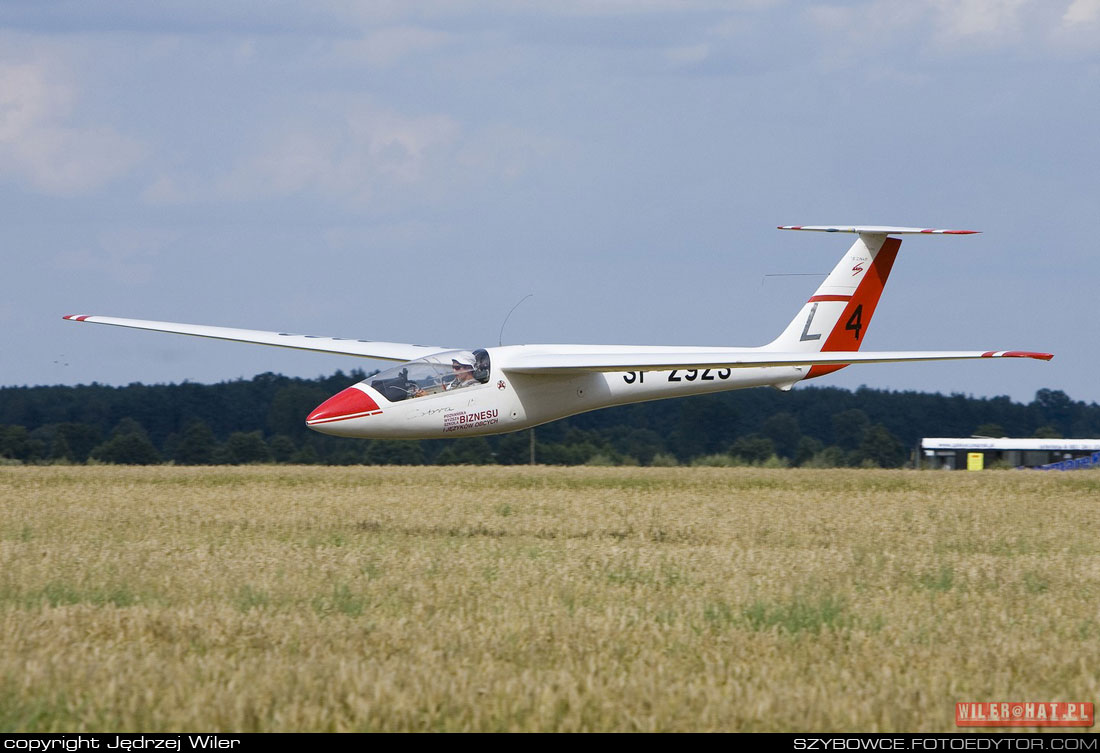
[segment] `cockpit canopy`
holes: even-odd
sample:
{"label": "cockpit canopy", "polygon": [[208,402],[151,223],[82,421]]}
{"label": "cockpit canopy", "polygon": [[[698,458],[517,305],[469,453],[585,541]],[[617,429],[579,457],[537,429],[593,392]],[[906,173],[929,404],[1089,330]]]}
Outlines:
{"label": "cockpit canopy", "polygon": [[490,380],[490,358],[487,350],[480,349],[472,351],[455,350],[442,352],[393,367],[363,381],[391,402],[395,402],[447,392],[453,390],[481,386]]}

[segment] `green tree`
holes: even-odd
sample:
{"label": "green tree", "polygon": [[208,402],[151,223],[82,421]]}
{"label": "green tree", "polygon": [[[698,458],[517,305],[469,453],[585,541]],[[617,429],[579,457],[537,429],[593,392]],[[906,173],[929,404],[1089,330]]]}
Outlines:
{"label": "green tree", "polygon": [[801,434],[798,421],[790,412],[781,412],[771,416],[762,423],[760,433],[771,440],[774,444],[776,453],[782,457],[793,458],[796,454]]}
{"label": "green tree", "polygon": [[297,449],[292,439],[285,435],[281,434],[271,438],[268,442],[268,444],[272,457],[276,463],[288,463],[292,461]]}
{"label": "green tree", "polygon": [[54,435],[51,445],[50,456],[51,460],[62,460],[73,461],[73,453],[64,434],[59,432]]}
{"label": "green tree", "polygon": [[475,437],[466,439],[458,440],[443,450],[436,458],[436,462],[441,465],[486,465],[496,463],[491,447],[484,437]]}
{"label": "green tree", "polygon": [[95,427],[84,423],[74,422],[66,422],[58,425],[58,430],[65,438],[72,452],[73,459],[78,462],[86,461],[91,451],[101,440],[101,434]]}
{"label": "green tree", "polygon": [[1000,424],[991,422],[981,423],[975,430],[974,434],[978,436],[985,437],[1000,438],[1005,436],[1005,430]]}
{"label": "green tree", "polygon": [[313,385],[291,384],[278,389],[272,398],[267,413],[266,428],[273,435],[283,434],[293,438],[305,435],[308,430],[305,424],[305,418],[310,412],[331,395],[323,389]]}
{"label": "green tree", "polygon": [[161,462],[160,454],[150,440],[144,428],[134,419],[128,417],[122,419],[115,428],[110,439],[93,449],[91,453],[92,457],[102,462],[114,464],[145,465],[157,464]]}
{"label": "green tree", "polygon": [[300,448],[296,454],[292,457],[291,462],[295,464],[308,465],[320,464],[320,459],[318,454],[312,445],[307,443]]}
{"label": "green tree", "polygon": [[373,440],[368,446],[365,453],[366,463],[373,465],[420,465],[424,463],[424,455],[422,447],[418,441],[398,440]]}
{"label": "green tree", "polygon": [[208,465],[214,462],[215,454],[218,449],[218,444],[213,432],[205,422],[200,420],[193,420],[184,428],[174,449],[173,458],[177,463],[184,465]]}
{"label": "green tree", "polygon": [[860,409],[850,409],[832,415],[832,424],[834,440],[837,445],[844,449],[852,450],[860,446],[870,426],[870,421],[866,413]]}
{"label": "green tree", "polygon": [[702,396],[685,399],[680,406],[678,424],[670,439],[669,447],[683,460],[699,455],[717,452],[728,445],[737,435],[738,414],[736,409],[720,396]]}
{"label": "green tree", "polygon": [[1034,403],[1040,410],[1046,422],[1061,426],[1067,425],[1071,419],[1074,403],[1064,391],[1047,389],[1041,389],[1037,391]]}
{"label": "green tree", "polygon": [[575,442],[566,441],[550,443],[546,442],[539,442],[536,448],[536,460],[538,464],[551,465],[582,465],[598,454],[611,455],[603,446],[586,440]]}
{"label": "green tree", "polygon": [[837,446],[829,446],[816,453],[813,457],[803,463],[803,467],[812,468],[831,468],[844,467],[849,465],[847,453]]}
{"label": "green tree", "polygon": [[233,432],[228,438],[223,448],[225,462],[232,464],[251,464],[272,462],[272,456],[270,450],[264,440],[260,431],[251,432]]}
{"label": "green tree", "polygon": [[98,430],[89,425],[73,422],[46,424],[34,430],[30,435],[31,439],[41,441],[43,447],[49,447],[47,455],[50,459],[78,462],[86,461],[92,449],[103,441]]}
{"label": "green tree", "polygon": [[797,448],[792,459],[794,465],[798,466],[802,466],[820,453],[824,448],[823,443],[815,438],[804,436],[799,439]]}
{"label": "green tree", "polygon": [[904,447],[882,424],[875,424],[868,429],[857,451],[861,463],[870,462],[882,468],[891,468],[900,467],[905,460],[906,455]]}
{"label": "green tree", "polygon": [[769,438],[755,434],[751,434],[734,441],[729,450],[729,454],[746,462],[753,463],[763,463],[776,453],[774,442]]}
{"label": "green tree", "polygon": [[46,446],[43,441],[31,437],[26,427],[21,425],[0,426],[0,456],[25,461],[32,461],[46,456]]}
{"label": "green tree", "polygon": [[664,444],[660,435],[655,431],[648,429],[627,429],[622,436],[616,443],[616,448],[626,456],[637,459],[642,465],[650,465],[652,458],[664,449]]}
{"label": "green tree", "polygon": [[529,430],[502,435],[497,438],[496,451],[496,456],[498,463],[506,465],[521,465],[530,463],[530,451],[531,433],[535,430]]}

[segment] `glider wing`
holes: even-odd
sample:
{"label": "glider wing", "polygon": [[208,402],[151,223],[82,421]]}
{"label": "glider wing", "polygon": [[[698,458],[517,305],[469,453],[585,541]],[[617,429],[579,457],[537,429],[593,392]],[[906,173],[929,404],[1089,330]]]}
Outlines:
{"label": "glider wing", "polygon": [[399,343],[263,331],[214,326],[87,315],[66,315],[64,319],[70,321],[109,325],[249,343],[394,361],[409,361],[448,349],[447,348]]}
{"label": "glider wing", "polygon": [[579,372],[657,371],[681,369],[777,367],[782,366],[843,365],[861,363],[883,363],[917,361],[934,361],[991,358],[1031,358],[1050,361],[1053,354],[1023,351],[848,351],[787,353],[759,350],[742,352],[719,352],[617,353],[600,354],[564,352],[522,355],[503,368],[510,372],[536,374]]}

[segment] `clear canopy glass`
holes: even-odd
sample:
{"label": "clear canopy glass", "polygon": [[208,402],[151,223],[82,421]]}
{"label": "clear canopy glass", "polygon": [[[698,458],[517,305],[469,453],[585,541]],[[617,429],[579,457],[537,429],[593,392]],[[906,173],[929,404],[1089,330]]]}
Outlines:
{"label": "clear canopy glass", "polygon": [[446,351],[399,365],[367,378],[364,382],[378,392],[390,402],[395,402],[438,394],[454,390],[474,387],[486,384],[490,377],[490,359],[487,350],[479,349],[472,351]]}

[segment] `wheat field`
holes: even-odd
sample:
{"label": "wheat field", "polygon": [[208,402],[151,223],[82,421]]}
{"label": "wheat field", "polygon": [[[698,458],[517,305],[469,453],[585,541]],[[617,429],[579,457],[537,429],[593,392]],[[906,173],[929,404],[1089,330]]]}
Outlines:
{"label": "wheat field", "polygon": [[1097,701],[1100,658],[1100,473],[958,472],[720,468],[0,467],[0,731],[687,730],[950,731],[956,700]]}

